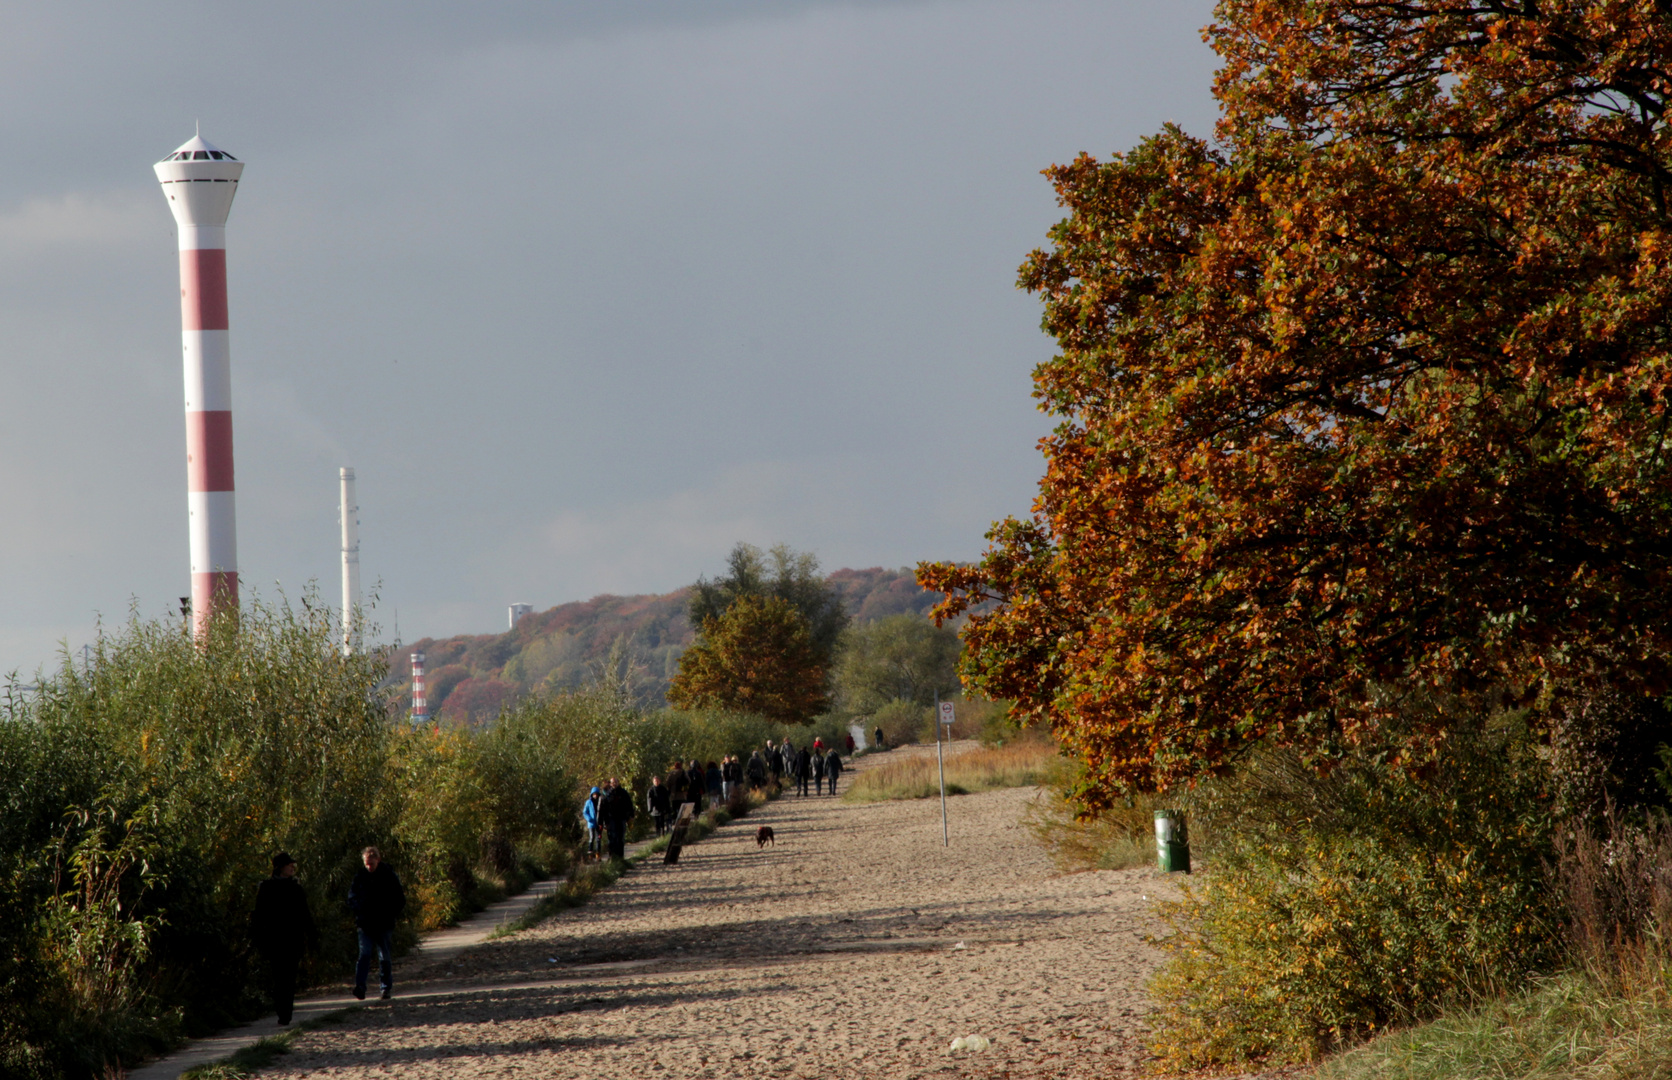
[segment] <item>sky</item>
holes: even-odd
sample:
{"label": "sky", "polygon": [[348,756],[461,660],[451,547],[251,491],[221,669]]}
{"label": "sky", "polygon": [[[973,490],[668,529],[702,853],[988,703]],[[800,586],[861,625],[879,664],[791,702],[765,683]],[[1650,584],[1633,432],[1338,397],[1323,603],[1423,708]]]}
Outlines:
{"label": "sky", "polygon": [[1031,400],[1031,369],[1052,354],[1037,299],[1015,288],[1017,266],[1063,214],[1040,170],[1084,152],[1107,158],[1171,121],[1205,137],[1214,122],[1208,0],[873,2],[690,0],[460,4],[0,3],[0,448],[0,670],[29,672],[129,616],[162,617],[190,590],[175,226],[150,168],[195,130],[248,163],[227,226],[240,574],[247,595],[339,598],[338,467],[358,471],[362,575],[385,639],[503,631],[509,602],[547,607],[604,593],[665,592],[719,571],[736,541],[814,551],[827,569],[978,558],[993,520],[1028,512],[1043,465],[1036,443],[1053,425]]}

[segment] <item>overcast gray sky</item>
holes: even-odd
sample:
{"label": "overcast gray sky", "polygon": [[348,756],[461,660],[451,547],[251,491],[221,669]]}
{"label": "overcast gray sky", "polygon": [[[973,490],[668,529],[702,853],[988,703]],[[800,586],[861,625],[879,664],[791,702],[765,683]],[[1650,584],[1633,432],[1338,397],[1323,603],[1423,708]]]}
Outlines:
{"label": "overcast gray sky", "polygon": [[1014,289],[1016,266],[1061,215],[1039,170],[1054,162],[1125,149],[1169,119],[1209,134],[1213,56],[1200,40],[1208,0],[983,0],[849,3],[701,0],[450,4],[0,3],[0,383],[0,668],[31,670],[129,609],[159,616],[189,589],[177,269],[173,223],[149,167],[194,130],[248,162],[228,227],[240,567],[247,590],[338,593],[337,467],[358,469],[365,582],[382,581],[379,620],[405,637],[502,630],[509,601],[548,606],[605,592],[662,592],[718,570],[735,540],[814,550],[828,569],[978,556],[990,521],[1027,510],[1042,465],[1034,443],[1050,426],[1029,397],[1031,367],[1051,354],[1034,299]]}

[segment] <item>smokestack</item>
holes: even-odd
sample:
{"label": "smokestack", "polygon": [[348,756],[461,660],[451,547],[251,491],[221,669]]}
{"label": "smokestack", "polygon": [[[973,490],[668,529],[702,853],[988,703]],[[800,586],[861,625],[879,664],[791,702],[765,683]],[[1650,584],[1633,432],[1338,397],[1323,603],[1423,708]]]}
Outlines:
{"label": "smokestack", "polygon": [[355,473],[353,467],[341,467],[340,472],[340,491],[342,582],[342,604],[343,648],[345,655],[352,652],[359,636],[358,617],[360,601],[358,523],[358,508],[355,487]]}
{"label": "smokestack", "polygon": [[414,724],[421,724],[428,720],[428,711],[425,684],[425,653],[421,651],[411,652],[412,688],[412,703],[411,716]]}
{"label": "smokestack", "polygon": [[192,583],[191,613],[195,636],[202,637],[216,612],[237,609],[238,594],[225,238],[225,225],[244,165],[198,135],[153,167],[178,225],[187,446],[189,527]]}

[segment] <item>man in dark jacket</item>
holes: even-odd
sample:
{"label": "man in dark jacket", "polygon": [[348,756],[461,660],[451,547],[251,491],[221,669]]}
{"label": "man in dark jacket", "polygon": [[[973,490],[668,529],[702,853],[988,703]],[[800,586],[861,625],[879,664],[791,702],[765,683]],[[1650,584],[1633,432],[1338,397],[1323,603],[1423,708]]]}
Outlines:
{"label": "man in dark jacket", "polygon": [[356,998],[365,999],[371,961],[375,952],[379,962],[381,999],[392,997],[392,930],[405,909],[404,889],[397,875],[382,859],[378,848],[369,845],[362,853],[363,869],[356,872],[349,890],[348,905],[355,917],[359,950],[353,991]]}
{"label": "man in dark jacket", "polygon": [[808,795],[809,782],[813,771],[813,763],[811,754],[805,747],[797,751],[793,773],[797,783],[800,796],[804,797]]}
{"label": "man in dark jacket", "polygon": [[750,787],[758,789],[766,787],[767,766],[760,750],[754,750],[746,766],[747,781]]}
{"label": "man in dark jacket", "polygon": [[668,788],[661,783],[661,777],[653,775],[646,797],[646,806],[653,819],[656,835],[660,836],[665,832],[671,808],[671,802]]}
{"label": "man in dark jacket", "polygon": [[626,786],[612,778],[609,782],[601,809],[601,813],[607,834],[609,857],[613,859],[625,859],[625,833],[628,825],[637,812],[634,801]]}
{"label": "man in dark jacket", "polygon": [[830,795],[837,795],[837,783],[843,768],[843,761],[833,749],[827,756],[825,768]]}
{"label": "man in dark jacket", "polygon": [[288,1025],[292,1019],[298,967],[304,951],[316,934],[304,888],[295,879],[298,864],[286,853],[281,851],[272,857],[272,875],[259,886],[251,926],[252,936],[263,960],[271,995],[280,1025]]}

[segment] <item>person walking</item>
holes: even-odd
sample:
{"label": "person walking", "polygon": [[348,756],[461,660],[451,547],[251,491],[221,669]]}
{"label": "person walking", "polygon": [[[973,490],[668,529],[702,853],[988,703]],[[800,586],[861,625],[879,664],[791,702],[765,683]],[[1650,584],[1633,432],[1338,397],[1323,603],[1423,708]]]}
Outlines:
{"label": "person walking", "polygon": [[825,752],[816,741],[812,764],[815,781],[816,793],[822,796],[824,792],[824,787],[826,756]]}
{"label": "person walking", "polygon": [[761,750],[753,751],[745,769],[748,783],[752,788],[760,789],[765,787],[767,774],[767,766]]}
{"label": "person walking", "polygon": [[379,961],[380,997],[386,1000],[392,997],[392,931],[405,909],[404,889],[394,870],[384,862],[377,846],[367,846],[362,853],[363,869],[356,872],[349,889],[348,905],[355,918],[359,950],[353,992],[357,999],[365,999],[370,968],[374,953]]}
{"label": "person walking", "polygon": [[812,769],[812,759],[808,750],[804,748],[796,752],[796,761],[794,771],[794,776],[798,786],[800,796],[805,798],[808,794],[808,790]]}
{"label": "person walking", "polygon": [[706,782],[701,762],[693,760],[686,764],[685,771],[687,778],[687,793],[685,801],[693,804],[693,814],[701,814],[705,806],[704,793]]}
{"label": "person walking", "polygon": [[666,831],[667,823],[671,808],[669,789],[662,784],[660,776],[653,775],[646,797],[646,807],[653,820],[656,836],[661,836]]}
{"label": "person walking", "polygon": [[829,794],[833,796],[837,794],[837,782],[844,767],[842,760],[833,749],[827,756],[825,768],[828,782]]}
{"label": "person walking", "polygon": [[602,852],[603,836],[602,822],[600,816],[600,809],[603,798],[603,790],[598,786],[593,785],[582,807],[582,815],[587,832],[586,858],[590,861],[599,858]]}
{"label": "person walking", "polygon": [[880,725],[875,730],[875,746],[877,750],[882,750],[886,749],[886,744],[884,732]]}
{"label": "person walking", "polygon": [[719,804],[723,799],[724,791],[724,783],[722,774],[718,763],[711,760],[707,764],[706,777],[707,787],[710,803]]}
{"label": "person walking", "polygon": [[682,763],[676,760],[669,771],[667,785],[669,789],[670,805],[675,809],[688,800],[688,778]]}
{"label": "person walking", "polygon": [[779,782],[783,773],[782,761],[779,749],[772,740],[767,740],[763,756],[765,764],[771,775],[774,783]]}
{"label": "person walking", "polygon": [[269,990],[280,1025],[288,1025],[292,1020],[298,968],[304,951],[315,940],[316,932],[304,888],[296,880],[297,864],[285,851],[272,856],[272,875],[259,885],[251,925],[252,937],[262,958]]}
{"label": "person walking", "polygon": [[625,835],[628,825],[637,812],[634,801],[626,786],[611,778],[608,782],[600,809],[600,813],[607,835],[609,857],[614,860],[622,860],[625,856]]}
{"label": "person walking", "polygon": [[847,754],[851,757],[856,747],[855,738],[850,730],[845,736],[845,747]]}

